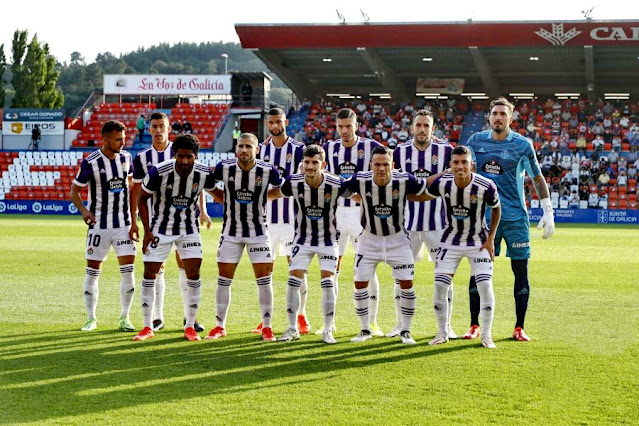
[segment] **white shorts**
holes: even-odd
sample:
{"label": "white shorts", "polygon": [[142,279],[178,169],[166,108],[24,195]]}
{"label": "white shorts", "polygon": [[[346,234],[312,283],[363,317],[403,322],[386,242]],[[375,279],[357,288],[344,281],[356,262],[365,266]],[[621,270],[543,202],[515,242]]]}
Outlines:
{"label": "white shorts", "polygon": [[336,212],[336,226],[339,233],[339,256],[343,256],[345,253],[350,239],[354,250],[357,250],[358,237],[362,232],[363,229],[361,225],[361,212],[359,206],[352,207],[338,206]]}
{"label": "white shorts", "polygon": [[170,236],[159,234],[154,234],[154,241],[148,247],[146,252],[143,257],[143,262],[157,262],[161,263],[165,262],[170,253],[173,244],[175,244],[176,250],[182,260],[196,258],[203,259],[201,236],[198,232],[190,234]]}
{"label": "white shorts", "polygon": [[217,257],[217,262],[222,263],[227,263],[238,264],[242,256],[245,245],[246,246],[251,263],[272,263],[273,259],[270,240],[268,234],[254,237],[235,237],[221,234],[218,248]]}
{"label": "white shorts", "polygon": [[[268,229],[271,245],[273,260],[277,257],[278,254],[284,256],[290,256],[295,235],[294,224],[276,223],[278,224],[268,224]],[[278,253],[278,245],[280,245]]]}
{"label": "white shorts", "polygon": [[364,231],[360,236],[355,258],[355,281],[370,281],[375,272],[376,267],[378,263],[383,262],[391,266],[393,277],[398,280],[412,280],[414,275],[414,261],[409,238],[403,231],[390,236],[377,236]]}
{"label": "white shorts", "polygon": [[289,271],[296,270],[302,270],[307,271],[311,261],[315,254],[317,254],[320,266],[320,270],[335,273],[337,268],[338,255],[339,251],[337,246],[320,246],[316,247],[305,245],[295,244],[292,249],[291,260]]}
{"label": "white shorts", "polygon": [[446,274],[454,274],[456,271],[462,258],[467,256],[471,269],[471,275],[488,274],[492,277],[493,273],[493,263],[487,250],[479,250],[479,247],[464,247],[445,245],[440,245],[438,251],[435,263],[435,273]]}
{"label": "white shorts", "polygon": [[134,241],[130,238],[129,234],[130,226],[111,229],[88,229],[85,256],[86,260],[101,261],[105,260],[112,245],[117,257],[126,256],[136,256],[136,246]]}
{"label": "white shorts", "polygon": [[434,263],[437,250],[443,234],[443,230],[435,230],[433,231],[409,231],[409,237],[415,262],[423,261],[424,244],[428,250],[428,260]]}

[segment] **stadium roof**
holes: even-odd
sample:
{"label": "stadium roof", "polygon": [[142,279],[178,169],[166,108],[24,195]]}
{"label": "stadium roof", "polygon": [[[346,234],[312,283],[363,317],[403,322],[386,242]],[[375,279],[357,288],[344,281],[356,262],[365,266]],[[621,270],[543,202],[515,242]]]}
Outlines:
{"label": "stadium roof", "polygon": [[605,94],[628,94],[634,98],[639,97],[639,21],[603,21],[585,20],[581,21],[408,23],[278,24],[235,24],[236,31],[244,48],[249,48],[301,98],[313,99],[331,94],[368,96],[372,94],[387,95],[401,99],[412,99],[419,93],[459,94],[473,93],[491,96],[515,93],[539,96],[566,94],[604,98]]}

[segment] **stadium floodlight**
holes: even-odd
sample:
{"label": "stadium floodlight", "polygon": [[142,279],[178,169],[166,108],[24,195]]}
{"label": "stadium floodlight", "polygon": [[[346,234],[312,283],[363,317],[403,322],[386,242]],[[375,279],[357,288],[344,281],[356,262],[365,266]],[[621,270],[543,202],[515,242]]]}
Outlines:
{"label": "stadium floodlight", "polygon": [[537,56],[532,56],[528,58],[530,59],[528,60],[533,61],[539,61],[539,57]]}
{"label": "stadium floodlight", "polygon": [[534,93],[509,93],[509,96],[520,98],[523,97],[534,97]]}
{"label": "stadium floodlight", "polygon": [[391,99],[391,96],[389,95],[387,96],[380,96],[380,99]]}
{"label": "stadium floodlight", "polygon": [[433,58],[431,57],[426,57],[422,58],[422,61],[425,62],[432,62],[433,60]]}
{"label": "stadium floodlight", "polygon": [[439,95],[441,96],[437,96],[437,99],[448,99],[448,96],[444,95]]}
{"label": "stadium floodlight", "polygon": [[485,96],[485,95],[483,96],[474,96],[470,97],[473,99],[477,99],[482,100],[489,99],[489,96]]}
{"label": "stadium floodlight", "polygon": [[468,92],[470,93],[461,93],[461,96],[473,97],[484,96],[487,94],[483,93],[472,93]]}
{"label": "stadium floodlight", "polygon": [[349,94],[345,93],[326,93],[326,96],[332,97],[336,97],[349,96]]}
{"label": "stadium floodlight", "polygon": [[555,96],[558,97],[565,97],[580,96],[580,93],[555,93]]}
{"label": "stadium floodlight", "polygon": [[418,92],[417,91],[416,96],[438,96],[441,94],[439,93],[434,93],[422,92]]}
{"label": "stadium floodlight", "polygon": [[350,95],[347,95],[343,96],[339,96],[340,99],[355,99],[355,96]]}
{"label": "stadium floodlight", "polygon": [[323,58],[322,61],[325,62],[331,62],[334,60],[331,58]]}
{"label": "stadium floodlight", "polygon": [[224,53],[220,55],[224,60],[224,73],[225,75],[228,74],[228,54]]}
{"label": "stadium floodlight", "polygon": [[604,96],[617,96],[624,97],[628,97],[631,95],[628,93],[604,93]]}
{"label": "stadium floodlight", "polygon": [[369,96],[378,96],[382,97],[386,96],[390,96],[390,93],[369,93]]}

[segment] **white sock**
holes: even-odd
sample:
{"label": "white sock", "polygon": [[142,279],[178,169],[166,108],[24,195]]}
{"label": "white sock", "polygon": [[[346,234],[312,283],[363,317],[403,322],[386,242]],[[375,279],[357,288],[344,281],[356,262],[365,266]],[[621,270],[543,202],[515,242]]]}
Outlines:
{"label": "white sock", "polygon": [[256,280],[258,288],[258,298],[262,315],[263,328],[271,328],[271,324],[273,308],[273,297],[272,274],[267,276],[258,278]]}
{"label": "white sock", "polygon": [[482,334],[485,336],[492,336],[491,331],[494,315],[495,301],[493,289],[492,276],[489,274],[478,274],[476,277],[477,288],[480,296],[480,321],[482,325]]}
{"label": "white sock", "polygon": [[286,297],[287,315],[289,323],[289,327],[293,329],[298,330],[297,319],[297,315],[300,308],[302,279],[294,276],[289,276],[287,284]]}
{"label": "white sock", "polygon": [[152,320],[153,308],[155,300],[155,279],[143,279],[142,282],[141,297],[143,318],[145,327],[152,327]]}
{"label": "white sock", "polygon": [[321,278],[322,297],[322,301],[324,318],[324,330],[330,330],[330,328],[335,316],[336,302],[336,297],[334,283],[334,279],[331,275],[331,277]]}
{"label": "white sock", "polygon": [[448,309],[447,320],[447,325],[448,329],[452,330],[452,319],[453,305],[454,291],[453,284],[452,280],[451,280],[447,295],[447,305]]}
{"label": "white sock", "polygon": [[361,330],[370,330],[369,317],[369,297],[368,288],[363,288],[361,289],[355,288],[353,296],[356,314],[360,321],[361,326]]}
{"label": "white sock", "polygon": [[379,303],[379,281],[376,271],[369,283],[368,290],[369,288],[369,323],[377,323],[377,318]]}
{"label": "white sock", "polygon": [[120,265],[121,281],[120,288],[121,316],[129,316],[130,311],[134,296],[135,289],[134,264]]}
{"label": "white sock", "polygon": [[98,283],[101,272],[101,270],[87,267],[85,272],[84,291],[84,298],[87,315],[89,320],[97,320],[96,311],[99,292]]}
{"label": "white sock", "polygon": [[164,320],[163,311],[165,291],[165,285],[164,268],[161,268],[158,274],[155,287],[156,296],[154,306],[153,314],[153,318],[156,319]]}
{"label": "white sock", "polygon": [[452,277],[446,274],[435,274],[434,290],[434,294],[433,298],[435,318],[438,326],[438,333],[441,334],[447,335],[448,317],[448,309],[447,296],[452,278]]}
{"label": "white sock", "polygon": [[412,322],[415,312],[416,300],[416,296],[414,288],[408,289],[401,289],[400,296],[400,307],[402,315],[402,331],[410,331]]}
{"label": "white sock", "polygon": [[301,282],[300,289],[299,287],[300,293],[300,303],[298,312],[300,315],[304,315],[306,317],[307,314],[306,309],[307,298],[308,292],[308,287],[307,278],[305,274]]}
{"label": "white sock", "polygon": [[394,289],[394,301],[396,317],[396,326],[400,326],[401,327],[402,318],[401,309],[401,287],[398,280],[395,280]]}
{"label": "white sock", "polygon": [[187,313],[188,307],[188,302],[187,291],[188,289],[186,273],[184,269],[183,268],[179,268],[179,286],[181,293],[183,302],[184,310],[184,316],[185,318]]}
{"label": "white sock", "polygon": [[194,327],[194,323],[198,312],[201,295],[201,279],[195,280],[187,280],[187,284],[188,288],[187,290],[188,306],[186,317],[185,328]]}
{"label": "white sock", "polygon": [[229,278],[218,276],[218,280],[216,290],[216,295],[215,299],[216,305],[216,325],[220,327],[225,328],[226,319],[231,300],[231,285],[233,280]]}

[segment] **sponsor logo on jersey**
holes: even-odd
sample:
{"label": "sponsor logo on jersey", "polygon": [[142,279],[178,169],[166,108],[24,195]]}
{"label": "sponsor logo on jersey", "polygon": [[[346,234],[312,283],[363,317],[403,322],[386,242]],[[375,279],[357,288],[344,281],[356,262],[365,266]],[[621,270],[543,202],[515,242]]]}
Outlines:
{"label": "sponsor logo on jersey", "polygon": [[414,177],[419,178],[428,178],[432,174],[430,171],[420,167],[419,169],[413,172]]}
{"label": "sponsor logo on jersey", "polygon": [[338,172],[341,177],[345,178],[349,178],[357,172],[357,168],[356,164],[347,161],[347,162],[343,163],[338,166]]}
{"label": "sponsor logo on jersey", "polygon": [[320,255],[319,258],[321,260],[327,260],[336,261],[339,259],[335,256],[329,255]]}
{"label": "sponsor logo on jersey", "polygon": [[234,197],[238,203],[243,204],[248,204],[252,203],[254,194],[252,191],[244,189],[240,189],[240,190],[235,191],[235,197]]}
{"label": "sponsor logo on jersey", "polygon": [[469,216],[469,209],[463,206],[464,205],[459,205],[457,206],[452,206],[452,214],[455,219],[460,220],[464,220],[468,218]]}
{"label": "sponsor logo on jersey", "polygon": [[117,177],[115,177],[108,181],[108,190],[113,193],[119,193],[123,191],[125,187],[125,180],[121,178]]}
{"label": "sponsor logo on jersey", "polygon": [[492,262],[491,259],[487,258],[475,258],[474,260],[473,258],[473,263],[477,264],[478,263],[490,263]]}
{"label": "sponsor logo on jersey", "polygon": [[305,215],[310,219],[316,221],[321,219],[324,215],[324,208],[316,206],[307,206],[305,211]]}
{"label": "sponsor logo on jersey", "polygon": [[270,253],[270,247],[266,246],[261,246],[259,247],[250,247],[249,249],[249,253],[254,253],[265,252]]}
{"label": "sponsor logo on jersey", "polygon": [[199,242],[190,242],[188,243],[184,243],[182,244],[182,248],[188,248],[197,247],[201,247],[201,243]]}
{"label": "sponsor logo on jersey", "polygon": [[495,160],[491,160],[490,162],[484,163],[483,168],[483,172],[488,174],[497,175],[501,175],[503,172],[503,170],[499,163]]}
{"label": "sponsor logo on jersey", "polygon": [[189,205],[191,201],[192,200],[188,197],[181,195],[179,195],[172,198],[172,202],[171,203],[174,208],[181,210],[186,209]]}
{"label": "sponsor logo on jersey", "polygon": [[471,204],[476,204],[478,201],[478,196],[475,194],[471,194],[470,196],[470,200]]}
{"label": "sponsor logo on jersey", "polygon": [[123,240],[117,241],[116,246],[118,247],[124,245],[130,245],[134,244],[132,240],[128,239],[129,240]]}
{"label": "sponsor logo on jersey", "polygon": [[523,248],[528,247],[530,246],[530,242],[522,242],[518,243],[513,243],[511,244],[511,248]]}
{"label": "sponsor logo on jersey", "polygon": [[414,264],[404,264],[402,265],[394,265],[393,268],[395,270],[401,270],[414,269]]}
{"label": "sponsor logo on jersey", "polygon": [[382,219],[386,219],[392,215],[392,206],[383,204],[378,205],[374,206],[374,215],[379,218]]}

